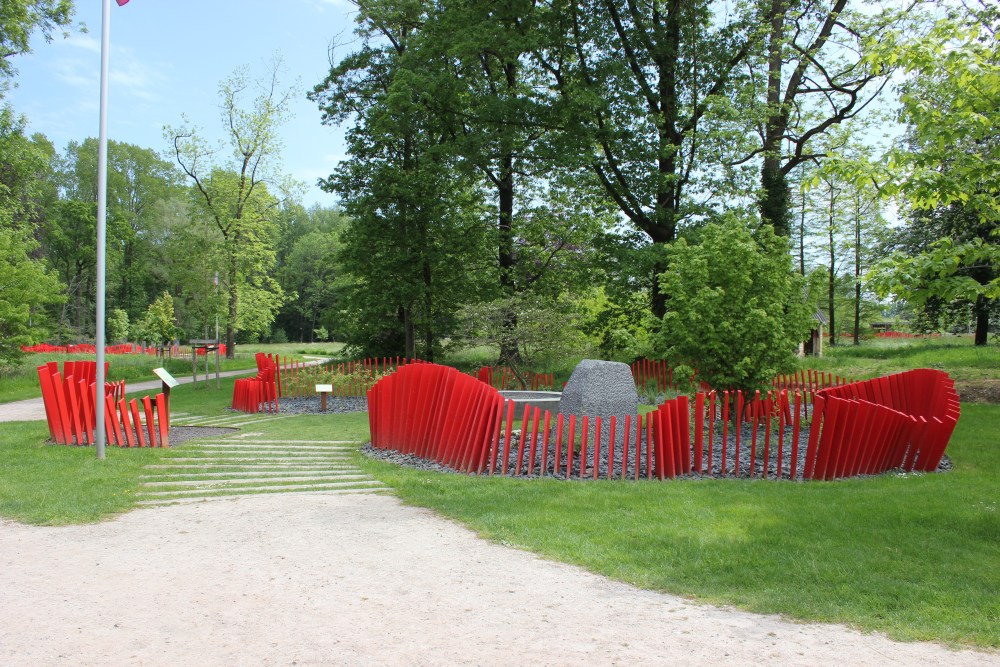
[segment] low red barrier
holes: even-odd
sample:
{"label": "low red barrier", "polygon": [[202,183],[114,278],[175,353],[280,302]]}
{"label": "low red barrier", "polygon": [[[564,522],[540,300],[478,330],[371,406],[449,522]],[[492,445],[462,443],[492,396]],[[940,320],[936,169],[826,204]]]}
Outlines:
{"label": "low red barrier", "polygon": [[146,439],[143,435],[143,427],[147,430],[149,446],[169,447],[169,417],[164,396],[160,394],[152,399],[148,396],[142,398],[146,421],[142,423],[136,398],[126,405],[124,381],[105,383],[103,397],[98,399],[95,381],[96,362],[90,361],[64,362],[62,374],[56,362],[38,366],[37,370],[51,439],[60,445],[93,445],[96,440],[96,400],[105,400],[104,430],[106,443],[117,446],[145,446]]}
{"label": "low red barrier", "polygon": [[[741,392],[697,392],[693,402],[685,395],[666,401],[650,413],[610,420],[610,435],[602,435],[600,418],[581,417],[579,434],[577,417],[525,409],[521,415],[490,385],[442,365],[405,366],[382,379],[368,393],[372,446],[420,456],[465,472],[589,477],[666,479],[695,474],[782,479],[832,479],[891,470],[936,470],[960,413],[951,378],[939,371],[921,370],[863,382],[836,384],[815,391],[815,409],[807,440],[801,445],[808,392],[824,383],[841,380],[831,376],[803,376],[804,390],[781,388],[747,397]],[[744,428],[749,428],[748,443],[743,438]]]}
{"label": "low red barrier", "polygon": [[256,353],[256,360],[258,371],[256,376],[252,378],[243,378],[235,380],[231,405],[233,409],[254,414],[262,411],[277,412],[279,395],[277,379],[277,366],[272,356],[262,353]]}

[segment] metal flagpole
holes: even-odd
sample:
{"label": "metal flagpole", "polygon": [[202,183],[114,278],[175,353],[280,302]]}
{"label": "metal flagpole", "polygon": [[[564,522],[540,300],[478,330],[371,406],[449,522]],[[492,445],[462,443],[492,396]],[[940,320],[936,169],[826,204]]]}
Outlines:
{"label": "metal flagpole", "polygon": [[108,70],[110,43],[110,0],[102,0],[102,32],[101,55],[99,137],[97,213],[96,266],[96,377],[95,395],[96,411],[95,440],[98,460],[103,460],[105,456],[105,400],[104,385],[106,380],[105,373],[105,281],[107,182],[107,120]]}

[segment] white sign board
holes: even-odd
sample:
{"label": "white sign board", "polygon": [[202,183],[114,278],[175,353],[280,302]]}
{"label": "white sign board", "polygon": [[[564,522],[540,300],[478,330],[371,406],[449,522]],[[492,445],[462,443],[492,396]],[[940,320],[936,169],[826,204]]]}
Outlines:
{"label": "white sign board", "polygon": [[332,384],[315,384],[315,391],[318,393],[332,393],[333,389]]}
{"label": "white sign board", "polygon": [[156,368],[152,371],[157,377],[169,387],[172,388],[178,386],[179,382],[168,372],[163,368]]}

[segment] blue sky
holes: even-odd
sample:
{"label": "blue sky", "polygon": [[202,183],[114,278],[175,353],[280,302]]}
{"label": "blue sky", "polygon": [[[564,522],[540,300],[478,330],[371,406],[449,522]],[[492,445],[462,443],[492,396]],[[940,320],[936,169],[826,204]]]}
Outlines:
{"label": "blue sky", "polygon": [[[282,155],[283,171],[308,185],[304,204],[336,205],[336,198],[315,186],[317,178],[329,175],[344,153],[343,130],[321,125],[319,109],[304,96],[328,71],[330,42],[347,43],[337,51],[337,58],[351,50],[354,8],[347,0],[132,0],[122,8],[112,1],[108,137],[159,151],[169,148],[161,134],[164,125],[181,125],[183,114],[210,139],[221,138],[218,87],[238,66],[248,66],[253,77],[266,75],[275,52],[284,59],[283,84],[299,86],[292,117],[282,129],[285,144]],[[47,43],[36,37],[32,54],[17,58],[17,87],[6,95],[15,110],[29,118],[29,132],[43,132],[61,152],[68,141],[98,136],[101,17],[101,0],[77,0],[76,21],[85,23],[90,32]]]}

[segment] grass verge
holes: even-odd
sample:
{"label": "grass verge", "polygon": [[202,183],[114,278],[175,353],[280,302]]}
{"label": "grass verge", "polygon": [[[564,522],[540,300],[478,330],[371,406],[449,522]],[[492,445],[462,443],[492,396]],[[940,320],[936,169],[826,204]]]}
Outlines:
{"label": "grass verge", "polygon": [[805,483],[718,480],[634,483],[491,479],[423,472],[367,460],[363,466],[407,501],[456,519],[489,539],[522,548],[645,588],[674,593],[706,602],[735,605],[750,611],[781,614],[802,620],[844,623],[902,640],[932,640],[983,647],[1000,647],[1000,503],[997,499],[1000,465],[996,457],[1000,407],[963,405],[963,415],[949,450],[956,466],[950,473]]}
{"label": "grass verge", "polygon": [[995,337],[987,346],[975,346],[969,336],[947,336],[921,339],[889,339],[864,341],[856,346],[849,341],[834,346],[824,345],[824,357],[809,357],[801,360],[802,367],[815,369],[854,379],[860,379],[879,376],[916,368],[933,368],[947,371],[951,377],[957,381],[1000,378],[1000,345]]}

